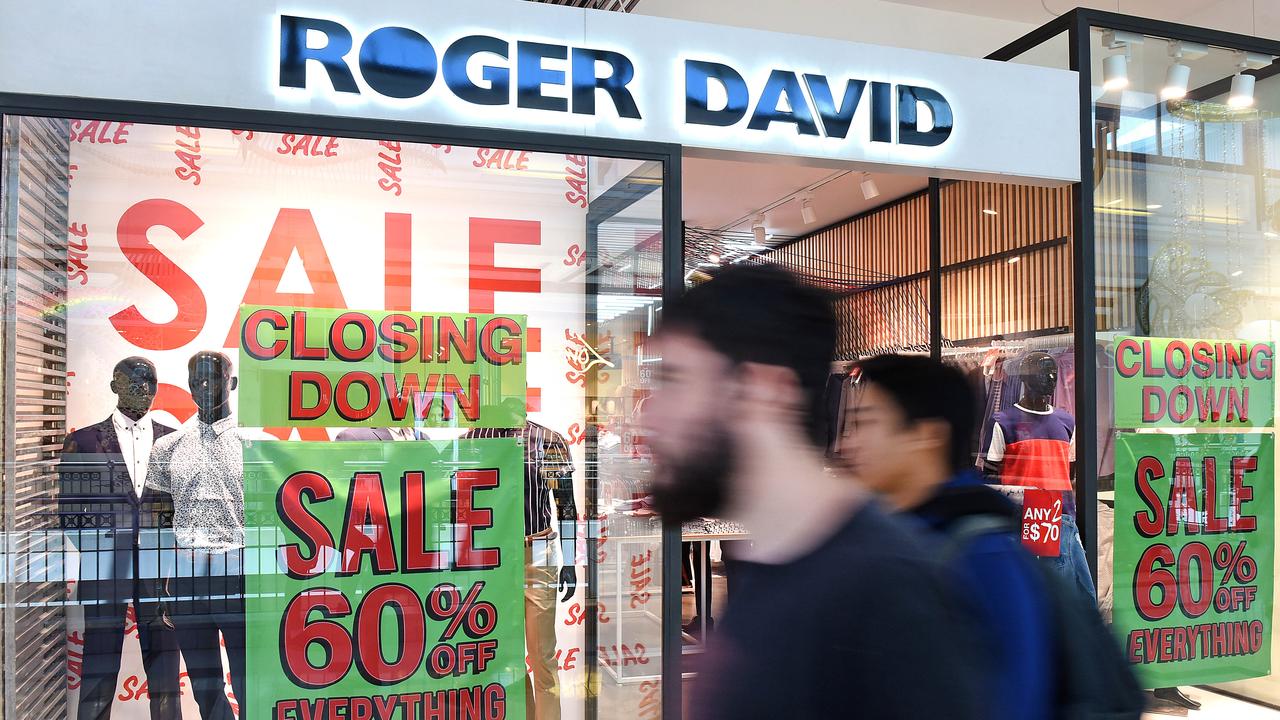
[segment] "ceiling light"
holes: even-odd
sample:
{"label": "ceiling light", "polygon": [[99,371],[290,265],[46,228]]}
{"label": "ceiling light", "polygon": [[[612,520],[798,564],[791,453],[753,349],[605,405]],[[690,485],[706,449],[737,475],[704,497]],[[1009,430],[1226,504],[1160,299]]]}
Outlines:
{"label": "ceiling light", "polygon": [[721,259],[719,255],[715,253],[711,253],[708,257],[708,262],[715,264],[719,264]]}
{"label": "ceiling light", "polygon": [[1228,105],[1233,108],[1244,108],[1251,107],[1254,103],[1254,90],[1256,78],[1252,75],[1237,73],[1232,79]]}
{"label": "ceiling light", "polygon": [[1127,54],[1117,54],[1105,57],[1103,61],[1103,88],[1108,91],[1122,90],[1130,84],[1127,74]]}
{"label": "ceiling light", "polygon": [[864,172],[862,175],[861,188],[864,199],[868,200],[872,200],[880,195],[880,191],[874,180],[869,173]]}
{"label": "ceiling light", "polygon": [[800,205],[803,222],[807,225],[815,223],[817,219],[816,212],[814,209],[812,196],[806,195],[801,198]]}
{"label": "ceiling light", "polygon": [[1161,209],[1163,206],[1160,204],[1147,204],[1146,209],[1150,210]]}
{"label": "ceiling light", "polygon": [[1109,30],[1104,32],[1101,39],[1102,46],[1107,49],[1121,51],[1116,54],[1108,56],[1103,59],[1103,86],[1105,90],[1112,91],[1121,90],[1129,85],[1127,70],[1127,63],[1133,47],[1141,45],[1145,40],[1145,36],[1141,34],[1122,31]]}
{"label": "ceiling light", "polygon": [[1243,274],[1243,270],[1237,270],[1230,275],[1233,277],[1238,277],[1242,275]]}
{"label": "ceiling light", "polygon": [[1167,71],[1165,83],[1161,91],[1161,98],[1165,100],[1181,99],[1185,97],[1188,91],[1190,76],[1190,67],[1185,63],[1198,60],[1208,55],[1209,47],[1203,44],[1177,40],[1168,42],[1168,54],[1174,61]]}
{"label": "ceiling light", "polygon": [[999,214],[996,210],[988,208],[984,208],[981,213],[991,216],[995,216]]}
{"label": "ceiling light", "polygon": [[1162,99],[1166,100],[1181,99],[1186,96],[1190,77],[1190,67],[1180,62],[1176,62],[1167,69],[1165,84],[1160,93]]}
{"label": "ceiling light", "polygon": [[755,244],[764,244],[766,240],[765,215],[762,212],[755,217],[752,228]]}
{"label": "ceiling light", "polygon": [[1230,107],[1239,109],[1253,106],[1255,102],[1254,91],[1256,77],[1252,75],[1244,75],[1245,70],[1257,70],[1270,66],[1275,60],[1274,56],[1264,54],[1245,52],[1238,52],[1236,56],[1236,63],[1237,73],[1233,76],[1230,93],[1227,102]]}
{"label": "ceiling light", "polygon": [[1020,256],[1017,256],[1013,257],[1008,260],[1008,264],[1015,264],[1019,262],[1020,262]]}
{"label": "ceiling light", "polygon": [[1271,231],[1267,231],[1263,233],[1265,237],[1274,239],[1280,237],[1277,233]]}

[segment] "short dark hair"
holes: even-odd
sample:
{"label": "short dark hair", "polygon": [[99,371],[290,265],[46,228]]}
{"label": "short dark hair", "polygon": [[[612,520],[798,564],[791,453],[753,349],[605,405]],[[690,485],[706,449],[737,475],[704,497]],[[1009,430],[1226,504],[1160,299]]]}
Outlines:
{"label": "short dark hair", "polygon": [[728,267],[714,274],[711,280],[693,288],[663,311],[663,330],[684,332],[703,340],[734,363],[753,362],[790,368],[797,375],[807,407],[805,429],[816,446],[823,447],[827,444],[825,419],[822,411],[824,391],[837,341],[837,326],[829,295],[817,287],[806,284],[789,271],[774,265],[742,265]]}
{"label": "short dark hair", "polygon": [[924,420],[941,420],[949,426],[950,444],[948,451],[952,471],[957,472],[972,465],[972,446],[976,425],[977,402],[975,392],[966,378],[958,369],[923,356],[881,355],[860,363],[860,382],[873,384],[888,395],[901,410],[909,422]]}

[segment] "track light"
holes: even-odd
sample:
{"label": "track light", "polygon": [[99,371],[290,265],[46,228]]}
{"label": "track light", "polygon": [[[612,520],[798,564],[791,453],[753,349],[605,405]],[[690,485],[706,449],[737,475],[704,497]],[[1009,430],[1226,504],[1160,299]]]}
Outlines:
{"label": "track light", "polygon": [[1254,92],[1256,80],[1256,76],[1243,74],[1247,70],[1259,70],[1272,64],[1276,60],[1274,56],[1263,54],[1244,52],[1238,52],[1237,57],[1237,73],[1233,77],[1227,103],[1230,107],[1238,109],[1252,107],[1255,102]]}
{"label": "track light", "polygon": [[1162,99],[1168,100],[1182,99],[1187,95],[1190,75],[1190,67],[1179,62],[1175,62],[1167,69],[1165,84],[1160,93]]}
{"label": "track light", "polygon": [[804,224],[809,225],[815,223],[817,219],[816,212],[813,206],[813,201],[812,196],[808,195],[801,196],[800,210]]}
{"label": "track light", "polygon": [[1105,57],[1103,61],[1103,75],[1104,79],[1103,86],[1105,90],[1110,91],[1122,90],[1128,86],[1129,82],[1127,74],[1127,54],[1117,54]]}
{"label": "track light", "polygon": [[1237,73],[1232,79],[1228,105],[1233,108],[1241,109],[1251,107],[1255,103],[1254,92],[1256,78],[1252,75]]}
{"label": "track light", "polygon": [[766,241],[767,237],[765,225],[765,215],[762,212],[755,217],[752,226],[752,230],[755,243],[762,246]]}
{"label": "track light", "polygon": [[869,173],[864,172],[862,175],[861,188],[864,199],[868,200],[872,200],[880,195],[880,191],[874,180]]}
{"label": "track light", "polygon": [[1139,33],[1133,33],[1121,31],[1105,31],[1102,36],[1102,47],[1112,50],[1120,50],[1118,54],[1108,56],[1103,59],[1103,86],[1106,91],[1116,91],[1121,90],[1129,86],[1129,80],[1127,72],[1127,63],[1133,48],[1142,44],[1146,37]]}
{"label": "track light", "polygon": [[1174,61],[1167,70],[1165,83],[1161,90],[1160,97],[1165,100],[1183,99],[1188,91],[1190,76],[1190,66],[1185,63],[1198,60],[1208,55],[1209,47],[1202,44],[1176,40],[1168,42],[1168,54]]}

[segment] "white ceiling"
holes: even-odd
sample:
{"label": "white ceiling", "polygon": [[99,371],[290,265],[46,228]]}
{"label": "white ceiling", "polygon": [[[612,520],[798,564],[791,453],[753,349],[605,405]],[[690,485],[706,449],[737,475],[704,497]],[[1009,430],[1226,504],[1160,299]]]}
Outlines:
{"label": "white ceiling", "polygon": [[803,222],[799,201],[792,200],[766,213],[766,229],[778,240],[812,231],[924,188],[928,185],[926,176],[878,174],[872,175],[882,195],[872,200],[864,199],[860,185],[862,174],[851,166],[847,171],[798,165],[744,162],[685,157],[683,161],[683,214],[686,225],[711,230],[750,232],[754,213],[821,181],[847,172],[813,191],[816,222],[809,226]]}
{"label": "white ceiling", "polygon": [[1042,24],[1077,7],[1082,7],[1262,37],[1280,38],[1280,3],[1275,0],[962,0],[886,0],[893,3],[937,10],[957,12],[1003,20]]}

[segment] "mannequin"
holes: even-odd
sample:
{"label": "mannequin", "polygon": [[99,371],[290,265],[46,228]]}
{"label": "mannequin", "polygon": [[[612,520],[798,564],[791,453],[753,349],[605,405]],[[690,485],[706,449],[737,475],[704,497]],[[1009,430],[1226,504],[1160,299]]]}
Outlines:
{"label": "mannequin", "polygon": [[[468,438],[514,437],[522,442],[525,458],[525,545],[526,549],[525,598],[526,642],[533,679],[526,676],[527,710],[527,720],[560,720],[558,665],[556,658],[556,601],[567,602],[576,593],[577,577],[575,559],[572,554],[576,541],[576,503],[574,499],[572,460],[567,443],[560,434],[527,420],[523,428],[503,429],[479,428],[467,433]],[[558,527],[552,520],[552,496]],[[557,573],[555,565],[561,555],[565,556]],[[556,552],[558,544],[565,552]]]}
{"label": "mannequin", "polygon": [[1078,587],[1093,600],[1096,593],[1075,520],[1076,503],[1073,484],[1075,440],[1075,420],[1069,413],[1052,405],[1059,372],[1057,362],[1047,352],[1029,352],[1019,363],[1017,374],[1022,386],[1021,398],[1012,406],[995,414],[991,444],[984,463],[984,472],[996,484],[1035,488],[1060,493],[1062,513],[1059,556],[1045,558],[1064,579]]}
{"label": "mannequin", "polygon": [[231,681],[241,717],[247,716],[243,558],[244,537],[243,440],[259,438],[239,429],[232,414],[231,393],[238,387],[230,358],[219,352],[197,352],[188,362],[189,388],[198,410],[197,420],[157,442],[147,482],[149,486],[171,492],[174,499],[174,530],[177,541],[177,583],[179,590],[174,619],[195,699],[205,720],[231,716],[221,658],[220,635],[229,660]]}
{"label": "mannequin", "polygon": [[[179,639],[169,616],[166,581],[155,576],[154,561],[143,547],[166,547],[153,537],[172,524],[173,504],[170,494],[144,486],[154,441],[175,431],[148,416],[158,387],[155,366],[143,357],[128,357],[115,366],[109,388],[117,397],[116,409],[109,418],[67,435],[59,464],[59,507],[63,527],[72,543],[82,550],[79,595],[85,613],[83,675],[77,711],[79,720],[109,718],[117,688],[128,603],[133,603],[153,720],[180,720]],[[100,535],[98,543],[81,542],[91,535]]]}
{"label": "mannequin", "polygon": [[[1057,363],[1049,353],[1036,351],[1027,354],[1019,364],[1017,374],[1022,386],[1021,398],[1011,407],[996,413],[992,442],[985,458],[984,469],[988,477],[997,484],[1023,486],[1066,492],[1073,492],[1074,435],[1075,421],[1070,414],[1053,406],[1053,397],[1057,386],[1059,373]],[[1068,504],[1064,497],[1064,511]]]}

